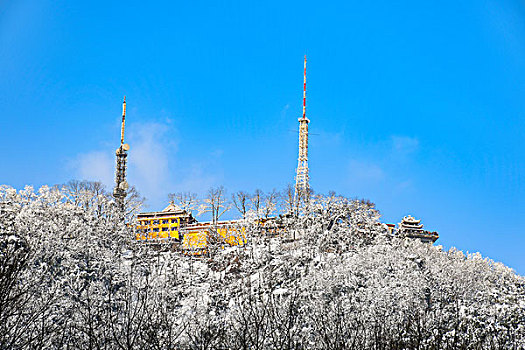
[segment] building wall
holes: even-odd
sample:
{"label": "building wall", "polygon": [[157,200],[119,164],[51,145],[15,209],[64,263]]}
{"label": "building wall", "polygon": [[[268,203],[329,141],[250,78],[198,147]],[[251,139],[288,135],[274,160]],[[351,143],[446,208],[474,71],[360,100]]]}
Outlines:
{"label": "building wall", "polygon": [[151,215],[151,216],[144,215],[138,217],[138,224],[136,227],[137,231],[136,238],[138,240],[161,239],[167,239],[169,238],[179,240],[182,238],[180,234],[181,221],[184,222],[184,218],[179,215],[165,215],[161,217]]}
{"label": "building wall", "polygon": [[210,240],[218,240],[228,245],[242,245],[246,242],[245,227],[239,227],[235,221],[226,221],[217,223],[217,226],[213,226],[209,223],[192,223],[196,219],[183,212],[172,213],[166,212],[140,213],[137,219],[138,223],[136,227],[136,239],[142,241],[146,241],[167,240],[180,242],[183,249],[187,251],[198,252],[205,251]]}

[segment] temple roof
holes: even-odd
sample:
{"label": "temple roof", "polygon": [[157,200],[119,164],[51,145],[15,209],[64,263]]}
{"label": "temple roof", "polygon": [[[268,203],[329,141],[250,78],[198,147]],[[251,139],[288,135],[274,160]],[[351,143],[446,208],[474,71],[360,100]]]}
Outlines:
{"label": "temple roof", "polygon": [[140,213],[136,216],[140,219],[147,218],[160,218],[174,216],[172,215],[179,216],[191,217],[192,215],[191,213],[186,211],[173,203],[170,203],[168,206],[161,211],[153,212],[146,212]]}
{"label": "temple roof", "polygon": [[173,203],[170,203],[166,208],[161,211],[164,212],[178,212],[183,211],[183,209]]}

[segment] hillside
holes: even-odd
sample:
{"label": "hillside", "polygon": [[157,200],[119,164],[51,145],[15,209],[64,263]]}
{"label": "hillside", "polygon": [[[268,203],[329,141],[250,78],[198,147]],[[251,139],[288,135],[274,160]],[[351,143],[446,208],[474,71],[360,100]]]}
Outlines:
{"label": "hillside", "polygon": [[321,196],[297,218],[289,217],[286,223],[289,234],[269,236],[249,216],[243,223],[248,239],[246,246],[226,247],[219,241],[210,247],[207,256],[188,256],[170,247],[156,247],[135,242],[132,227],[124,224],[120,213],[113,200],[102,192],[84,190],[76,192],[64,189],[43,187],[36,192],[30,187],[20,191],[2,185],[0,192],[0,348],[157,349],[365,349],[517,349],[525,347],[525,279],[507,267],[475,253],[467,255],[457,250],[444,251],[439,247],[388,235],[379,222],[379,213],[371,203],[332,196]]}

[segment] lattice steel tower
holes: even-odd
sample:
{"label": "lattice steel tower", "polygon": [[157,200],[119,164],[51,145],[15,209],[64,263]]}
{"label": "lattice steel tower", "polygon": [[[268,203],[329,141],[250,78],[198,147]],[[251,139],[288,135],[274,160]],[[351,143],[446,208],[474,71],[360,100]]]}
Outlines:
{"label": "lattice steel tower", "polygon": [[310,193],[308,161],[308,125],[310,121],[306,116],[306,66],[307,60],[305,54],[304,61],[304,73],[303,96],[303,117],[298,119],[299,123],[299,150],[298,163],[296,175],[295,194],[295,202],[298,207],[299,201],[307,199]]}
{"label": "lattice steel tower", "polygon": [[127,158],[127,152],[129,149],[129,145],[124,143],[125,118],[126,112],[126,101],[124,96],[122,117],[121,132],[121,138],[120,147],[116,151],[116,172],[115,187],[113,193],[115,199],[121,210],[124,210],[125,197],[127,196],[127,190],[129,186],[126,180]]}

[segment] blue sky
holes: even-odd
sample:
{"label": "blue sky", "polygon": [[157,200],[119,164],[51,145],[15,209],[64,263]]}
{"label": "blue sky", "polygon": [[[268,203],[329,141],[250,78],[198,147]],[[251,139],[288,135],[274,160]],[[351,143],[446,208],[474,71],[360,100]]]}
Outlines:
{"label": "blue sky", "polygon": [[148,199],[149,210],[162,209],[170,192],[189,190],[201,193],[211,186],[224,185],[229,191],[280,188],[293,181],[297,155],[297,118],[301,115],[303,54],[308,54],[308,91],[307,114],[311,121],[310,157],[311,185],[318,193],[333,190],[348,196],[368,198],[375,202],[385,221],[396,223],[407,213],[421,218],[426,227],[440,232],[439,244],[472,252],[478,251],[525,274],[523,221],[525,212],[525,153],[522,140],[525,133],[525,3],[521,1],[343,1],[339,2],[299,1],[218,2],[176,1],[152,4],[142,1],[113,2],[29,1],[0,2],[0,152],[2,159],[0,182],[13,186],[55,184],[74,179],[100,180],[111,186],[113,179],[114,152],[119,142],[119,121],[123,94],[128,100],[127,140],[130,150],[129,178]]}

